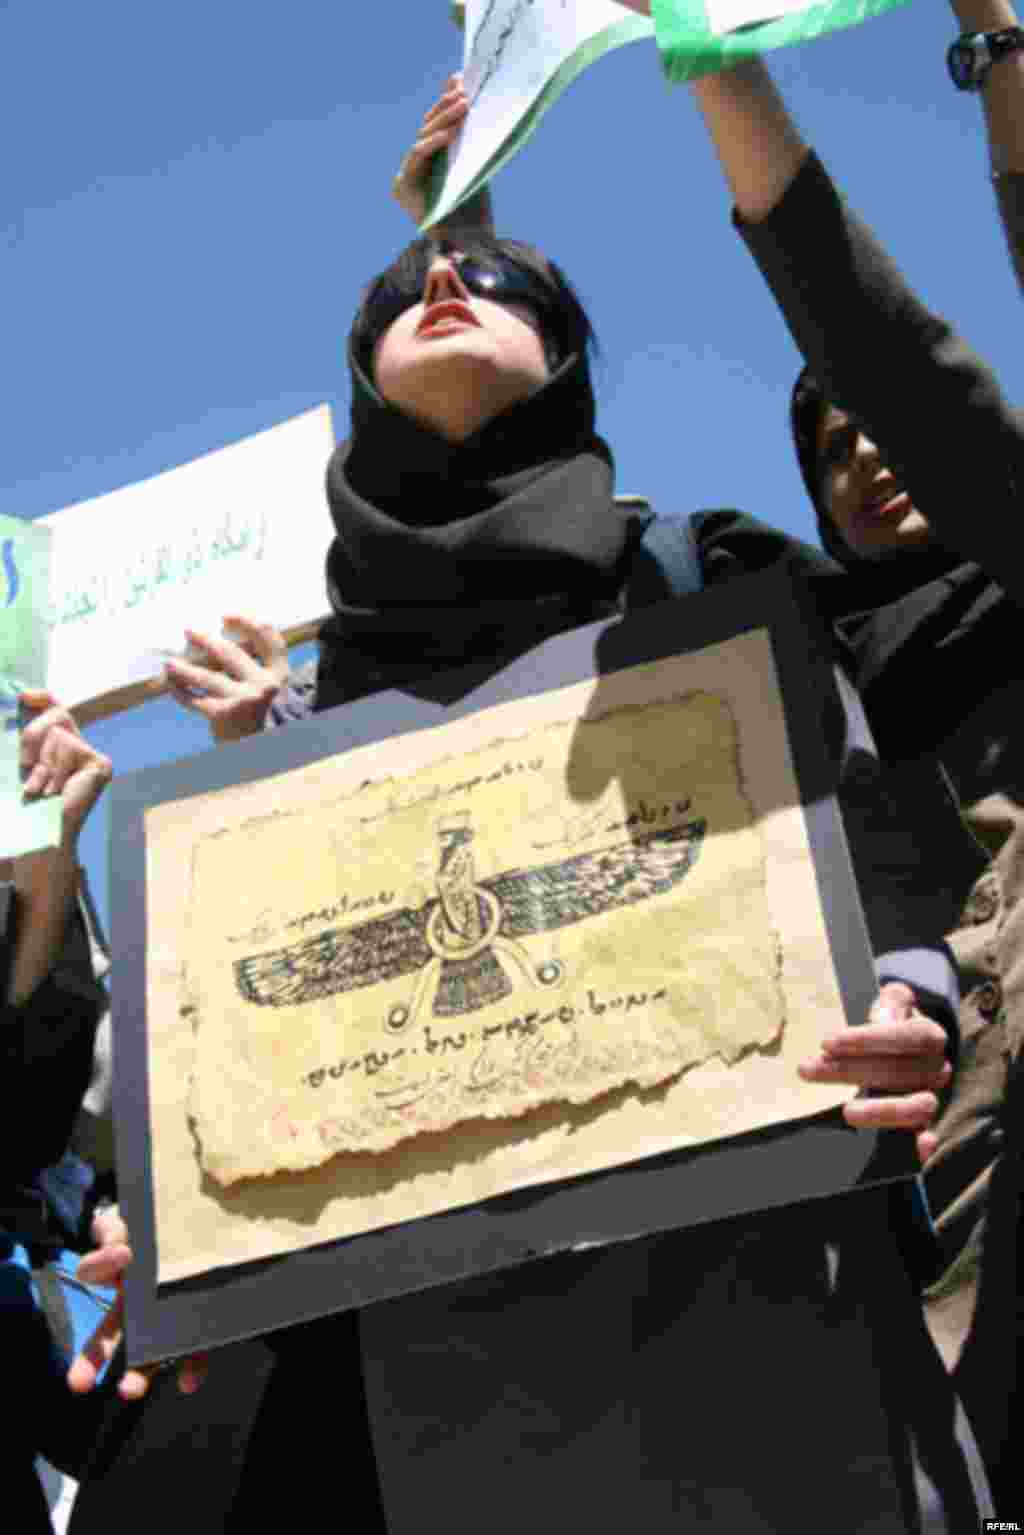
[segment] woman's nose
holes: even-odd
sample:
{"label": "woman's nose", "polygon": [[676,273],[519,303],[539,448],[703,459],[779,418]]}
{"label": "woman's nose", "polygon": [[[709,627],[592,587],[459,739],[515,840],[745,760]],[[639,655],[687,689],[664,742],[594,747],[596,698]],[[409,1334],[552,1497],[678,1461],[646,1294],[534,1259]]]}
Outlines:
{"label": "woman's nose", "polygon": [[426,306],[453,299],[462,302],[468,302],[470,295],[459,274],[457,266],[449,257],[440,254],[434,258],[429,268],[424,289],[423,301]]}
{"label": "woman's nose", "polygon": [[859,471],[868,475],[872,475],[876,473],[880,463],[880,455],[878,447],[873,440],[861,431],[857,436],[855,451],[855,460]]}

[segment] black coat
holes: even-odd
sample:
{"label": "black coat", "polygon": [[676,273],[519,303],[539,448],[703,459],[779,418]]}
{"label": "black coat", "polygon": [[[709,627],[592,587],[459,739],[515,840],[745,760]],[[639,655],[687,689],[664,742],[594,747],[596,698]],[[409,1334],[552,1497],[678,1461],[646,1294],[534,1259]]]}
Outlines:
{"label": "black coat", "polygon": [[[92,1071],[95,1033],[108,999],[102,985],[94,976],[88,931],[78,911],[71,917],[62,951],[54,968],[22,1006],[0,1003],[0,1072],[5,1098],[5,1113],[0,1118],[0,1202],[6,1189],[32,1184],[41,1170],[59,1161],[67,1147]],[[19,906],[11,885],[1,884],[0,895],[0,995],[5,995]]]}
{"label": "black coat", "polygon": [[[212,1361],[210,1381],[196,1399],[180,1399],[165,1376],[147,1407],[116,1412],[89,1475],[71,1526],[75,1535],[107,1528],[120,1509],[157,1504],[171,1529],[179,1522],[196,1533],[249,1530],[260,1517],[316,1528],[351,1508],[351,1528],[405,1535],[428,1522],[468,1535],[484,1523],[500,1535],[565,1518],[602,1530],[633,1524],[649,1535],[709,1527],[771,1532],[804,1527],[810,1509],[827,1509],[830,1527],[845,1532],[914,1530],[920,1485],[927,1486],[948,1530],[976,1526],[976,1470],[949,1383],[924,1330],[909,1250],[915,1240],[905,1191],[883,1189],[535,1262],[526,1268],[396,1300],[220,1352]],[[875,797],[862,781],[857,803],[868,807]]]}
{"label": "black coat", "polygon": [[[4,1516],[12,1532],[49,1531],[51,1522],[32,1461],[39,1452],[68,1470],[79,1470],[96,1432],[104,1403],[72,1398],[62,1382],[63,1365],[55,1355],[44,1314],[31,1306],[28,1271],[10,1262],[16,1244],[26,1246],[34,1261],[43,1262],[57,1237],[35,1182],[41,1170],[59,1161],[67,1147],[92,1070],[94,1037],[107,995],[94,975],[87,925],[77,910],[69,920],[65,943],[54,968],[22,1005],[0,1004],[0,1075],[5,1101],[0,1123],[0,1263],[7,1264],[3,1288],[4,1348],[9,1409],[2,1447]],[[12,886],[0,885],[0,998],[5,995],[19,914]]]}

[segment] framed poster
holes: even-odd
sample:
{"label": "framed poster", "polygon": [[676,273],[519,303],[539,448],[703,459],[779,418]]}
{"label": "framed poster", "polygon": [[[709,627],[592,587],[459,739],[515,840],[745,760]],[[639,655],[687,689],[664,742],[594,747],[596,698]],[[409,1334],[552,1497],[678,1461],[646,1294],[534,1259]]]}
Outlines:
{"label": "framed poster", "polygon": [[826,711],[836,707],[827,644],[785,570],[562,634],[507,662],[442,674],[412,690],[384,692],[265,736],[117,780],[113,788],[111,901],[115,948],[116,1113],[122,1201],[137,1256],[126,1278],[129,1360],[148,1362],[559,1252],[804,1200],[913,1172],[911,1138],[848,1132],[836,1108],[853,1090],[803,1083],[795,1071],[829,1029],[865,1019],[877,986],[833,790],[835,771],[824,743]]}

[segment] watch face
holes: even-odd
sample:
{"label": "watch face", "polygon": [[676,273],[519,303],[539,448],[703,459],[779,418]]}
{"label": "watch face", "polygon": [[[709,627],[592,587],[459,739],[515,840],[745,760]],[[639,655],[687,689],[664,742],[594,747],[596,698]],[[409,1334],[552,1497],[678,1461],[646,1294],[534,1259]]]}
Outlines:
{"label": "watch face", "polygon": [[948,55],[949,70],[954,83],[960,90],[969,89],[974,79],[975,54],[972,45],[963,41],[957,41],[950,47]]}

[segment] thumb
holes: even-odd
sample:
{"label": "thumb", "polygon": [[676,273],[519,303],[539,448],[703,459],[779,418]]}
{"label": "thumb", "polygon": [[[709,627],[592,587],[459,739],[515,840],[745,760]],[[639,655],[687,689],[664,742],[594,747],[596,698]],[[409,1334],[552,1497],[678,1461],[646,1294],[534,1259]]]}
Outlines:
{"label": "thumb", "polygon": [[913,990],[904,982],[891,981],[884,984],[880,989],[878,997],[871,1010],[873,1022],[899,1022],[909,1018],[915,1009],[916,1001]]}

